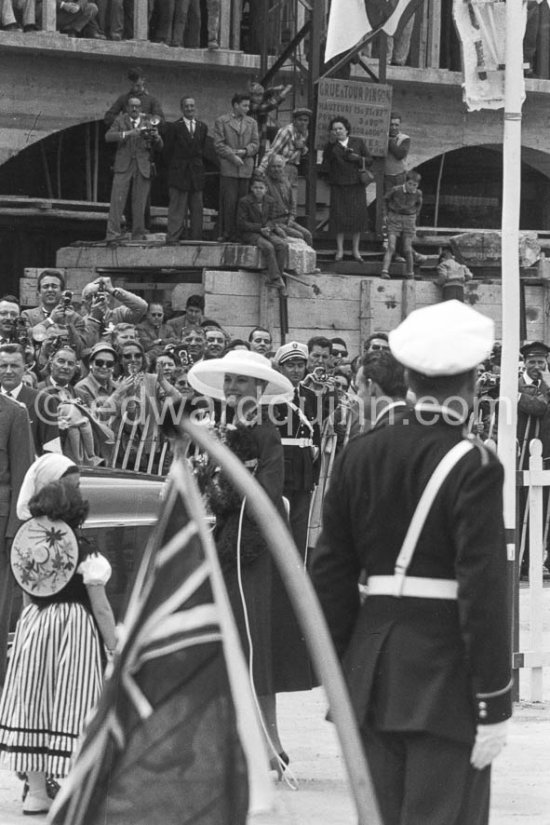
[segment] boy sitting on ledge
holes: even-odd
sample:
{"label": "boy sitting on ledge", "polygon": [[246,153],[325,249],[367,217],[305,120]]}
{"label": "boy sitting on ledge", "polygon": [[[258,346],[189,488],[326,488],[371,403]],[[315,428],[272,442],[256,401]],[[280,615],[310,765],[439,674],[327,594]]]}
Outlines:
{"label": "boy sitting on ledge", "polygon": [[268,195],[264,176],[256,175],[252,178],[250,193],[239,200],[237,215],[237,230],[243,243],[255,245],[261,250],[268,273],[268,284],[277,287],[282,295],[286,295],[286,288],[283,276],[288,252],[284,228],[276,221],[276,201]]}

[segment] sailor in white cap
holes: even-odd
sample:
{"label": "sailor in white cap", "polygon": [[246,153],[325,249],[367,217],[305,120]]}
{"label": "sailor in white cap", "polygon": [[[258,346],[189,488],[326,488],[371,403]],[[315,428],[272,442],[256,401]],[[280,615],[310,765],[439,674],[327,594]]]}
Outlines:
{"label": "sailor in white cap", "polygon": [[[270,554],[260,529],[225,473],[216,473],[207,483],[206,494],[216,521],[214,537],[230,600],[245,655],[251,664],[254,685],[266,728],[278,758],[273,765],[276,770],[289,762],[278,737],[275,693],[305,689],[301,674],[307,666],[307,656],[302,636],[294,619],[289,631],[290,606],[272,564]],[[254,475],[277,509],[284,516],[282,496],[284,471],[283,450],[277,430],[271,422],[267,405],[292,399],[293,387],[289,380],[271,367],[269,361],[258,353],[239,350],[229,352],[222,358],[198,362],[188,373],[189,384],[198,392],[224,401],[233,418],[225,433],[226,444]]]}
{"label": "sailor in white cap", "polygon": [[279,431],[284,450],[285,469],[284,486],[284,495],[289,503],[289,517],[291,529],[295,543],[305,561],[306,556],[309,513],[312,493],[318,478],[321,435],[320,427],[321,415],[317,413],[321,406],[321,401],[313,391],[302,384],[307,369],[308,347],[304,344],[294,340],[281,346],[275,354],[274,364],[278,370],[290,380],[294,389],[293,399],[274,408],[274,421]]}
{"label": "sailor in white cap", "polygon": [[[493,322],[456,300],[416,310],[388,337],[393,355],[405,366],[409,384],[417,399],[416,407],[388,426],[378,427],[352,441],[335,467],[325,502],[322,533],[313,556],[311,574],[344,668],[384,824],[421,822],[425,825],[487,825],[489,813],[490,764],[505,744],[507,721],[511,714],[510,626],[502,503],[503,469],[497,458],[482,445],[464,437],[464,421],[473,399],[477,364],[486,357],[493,343]],[[357,583],[364,570],[369,594],[361,606]]]}

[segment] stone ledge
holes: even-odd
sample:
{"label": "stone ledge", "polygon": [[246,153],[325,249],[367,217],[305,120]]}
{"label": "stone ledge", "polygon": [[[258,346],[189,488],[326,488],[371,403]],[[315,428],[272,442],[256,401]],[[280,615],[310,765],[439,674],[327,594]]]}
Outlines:
{"label": "stone ledge", "polygon": [[169,47],[149,41],[125,40],[118,42],[81,38],[71,38],[59,32],[32,32],[26,33],[1,31],[0,36],[0,52],[17,52],[46,55],[77,55],[83,59],[96,60],[126,60],[141,63],[163,65],[176,63],[182,65],[199,66],[206,71],[223,67],[229,69],[258,71],[260,67],[260,56],[226,49],[215,50]]}
{"label": "stone ledge", "polygon": [[[144,270],[149,269],[237,269],[262,270],[264,267],[259,250],[254,246],[200,241],[183,243],[173,246],[167,246],[164,242],[164,234],[150,235],[146,241],[125,241],[115,246],[109,246],[105,243],[74,245],[57,250],[56,266],[68,269],[112,268]],[[299,274],[313,271],[316,266],[316,252],[301,241],[290,241],[289,246],[288,268],[294,270]]]}

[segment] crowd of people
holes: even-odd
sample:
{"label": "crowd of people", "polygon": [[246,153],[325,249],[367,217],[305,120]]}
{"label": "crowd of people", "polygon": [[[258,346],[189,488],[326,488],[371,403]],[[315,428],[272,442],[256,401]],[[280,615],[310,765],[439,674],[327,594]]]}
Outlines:
{"label": "crowd of people", "polygon": [[[275,348],[270,330],[255,326],[244,339],[232,339],[215,319],[205,317],[202,296],[189,296],[184,314],[170,318],[163,303],[150,303],[100,277],[85,288],[80,309],[73,305],[59,270],[45,270],[38,281],[39,307],[22,312],[12,295],[0,299],[0,384],[3,400],[14,412],[24,405],[33,420],[34,453],[44,466],[52,464],[54,476],[47,474],[45,493],[34,497],[28,514],[34,518],[61,512],[75,531],[86,515],[81,503],[58,484],[80,464],[102,462],[149,472],[163,472],[160,454],[167,456],[162,419],[167,408],[173,416],[188,414],[208,425],[249,468],[288,523],[304,567],[312,571],[338,647],[343,645],[335,599],[347,597],[342,589],[329,593],[327,573],[338,560],[327,561],[327,547],[337,548],[324,501],[334,487],[334,473],[344,473],[342,460],[355,453],[345,447],[362,433],[398,428],[403,416],[412,416],[412,395],[433,395],[435,385],[422,372],[423,362],[408,338],[399,348],[394,332],[373,332],[363,344],[362,353],[353,355],[342,337],[313,336],[307,341],[289,341]],[[282,777],[291,762],[278,731],[277,693],[311,688],[316,682],[300,630],[257,525],[229,480],[192,448],[188,454],[215,522],[214,536],[245,656],[254,651],[252,672],[274,769]],[[102,593],[110,571],[102,561],[89,565],[87,550],[77,551],[77,580],[54,596],[35,597],[22,615],[0,711],[4,739],[0,746],[10,752],[11,765],[28,775],[27,812],[47,809],[46,777],[66,775],[74,742],[88,707],[69,723],[57,707],[51,710],[67,742],[52,762],[42,743],[32,759],[26,758],[27,721],[21,722],[21,704],[13,699],[19,691],[30,708],[47,705],[49,672],[44,671],[44,692],[30,698],[27,687],[45,638],[54,645],[47,662],[62,660],[55,629],[60,620],[77,629],[84,613],[103,603],[101,634],[90,635],[85,673],[95,674],[90,702],[97,696],[97,656],[115,644]],[[455,398],[463,398],[459,421],[486,442],[495,439],[495,388],[498,384],[499,349],[495,346],[486,360],[467,367],[476,380]],[[531,417],[530,435],[543,434],[550,403],[550,391],[543,380],[549,348],[536,341],[523,348],[524,365],[520,381],[520,410]],[[368,739],[384,750],[385,712],[369,718]],[[455,300],[428,308],[457,315],[474,312]],[[413,355],[418,361],[413,384],[404,369]],[[477,754],[474,767],[480,770],[488,764],[486,756]],[[383,563],[368,587],[386,575]],[[461,743],[453,757],[463,761],[465,742]],[[328,513],[343,506],[331,496]],[[438,360],[422,349],[426,363]],[[465,345],[461,356],[475,357]],[[354,484],[345,477],[341,489]],[[474,726],[466,738],[473,742]]]}
{"label": "crowd of people", "polygon": [[[59,0],[55,0],[57,30],[72,37],[117,41],[134,39],[134,0]],[[202,13],[200,0],[147,0],[149,39],[153,42],[175,47],[199,48],[201,44]],[[42,28],[41,14],[42,0],[0,0],[0,21],[3,31],[37,32]],[[206,0],[206,25],[208,34],[207,45],[209,49],[219,49],[219,33],[221,0]]]}

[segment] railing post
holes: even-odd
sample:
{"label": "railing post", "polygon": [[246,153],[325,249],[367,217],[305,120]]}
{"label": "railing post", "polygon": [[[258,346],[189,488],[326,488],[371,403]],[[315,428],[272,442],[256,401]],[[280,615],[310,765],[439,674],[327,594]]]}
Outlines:
{"label": "railing post", "polygon": [[56,4],[56,0],[43,0],[42,7],[42,30],[45,32],[56,32],[56,19],[57,13]]}
{"label": "railing post", "polygon": [[[542,471],[543,467],[542,454],[542,444],[540,440],[534,438],[530,443],[529,473],[530,471],[529,496],[529,577],[530,599],[530,624],[531,650],[537,661],[542,662],[543,638],[543,576],[542,572],[543,562],[543,486],[532,483],[532,474]],[[543,701],[543,668],[539,665],[531,668],[530,684],[531,688],[531,702]]]}
{"label": "railing post", "polygon": [[133,39],[144,41],[148,39],[148,0],[133,0],[134,7],[133,34]]}

